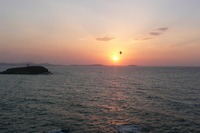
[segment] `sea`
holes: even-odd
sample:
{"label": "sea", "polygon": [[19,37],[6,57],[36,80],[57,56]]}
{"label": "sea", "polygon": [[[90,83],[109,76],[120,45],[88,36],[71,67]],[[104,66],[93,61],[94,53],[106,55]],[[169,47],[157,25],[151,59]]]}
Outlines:
{"label": "sea", "polygon": [[[148,131],[133,131],[140,133],[146,132],[153,133],[200,133],[200,67],[161,67],[127,66],[45,66],[54,74],[50,75],[8,75],[0,74],[0,133],[43,133],[56,131],[65,128],[70,129],[71,133],[119,133],[114,127],[117,125],[133,125],[141,127],[145,127],[149,129]],[[0,71],[3,71],[11,66],[0,66]]]}

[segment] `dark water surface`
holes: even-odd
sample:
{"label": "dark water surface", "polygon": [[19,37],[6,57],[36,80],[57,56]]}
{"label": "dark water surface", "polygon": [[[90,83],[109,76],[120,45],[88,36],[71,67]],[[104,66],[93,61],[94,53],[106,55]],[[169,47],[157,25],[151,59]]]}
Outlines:
{"label": "dark water surface", "polygon": [[[72,133],[117,133],[113,126],[123,124],[131,124],[150,128],[150,133],[185,133],[189,132],[200,133],[200,67],[122,67],[90,66],[49,66],[48,68],[54,75],[0,75],[0,133],[41,133],[45,131],[50,131],[62,128],[70,128]],[[1,66],[0,71],[5,70]]]}

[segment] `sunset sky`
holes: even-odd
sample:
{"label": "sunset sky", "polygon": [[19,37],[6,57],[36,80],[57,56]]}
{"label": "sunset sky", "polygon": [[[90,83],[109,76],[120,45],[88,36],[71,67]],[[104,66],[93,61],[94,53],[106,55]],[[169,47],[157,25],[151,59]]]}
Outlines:
{"label": "sunset sky", "polygon": [[[0,62],[12,63],[31,62],[38,63],[65,64],[63,65],[78,64],[93,64],[116,65],[128,65],[151,66],[200,66],[200,0],[0,0]],[[121,55],[118,53],[122,51]]]}

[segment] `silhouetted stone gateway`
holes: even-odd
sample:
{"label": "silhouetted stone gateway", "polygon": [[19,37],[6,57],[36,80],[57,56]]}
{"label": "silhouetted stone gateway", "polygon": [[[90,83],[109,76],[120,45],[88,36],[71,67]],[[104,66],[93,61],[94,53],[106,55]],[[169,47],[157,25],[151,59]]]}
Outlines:
{"label": "silhouetted stone gateway", "polygon": [[49,71],[49,70],[42,66],[28,66],[26,67],[22,67],[10,68],[5,71],[1,72],[0,73],[1,74],[25,74],[30,75],[43,74],[47,74],[47,75],[52,73],[50,72]]}

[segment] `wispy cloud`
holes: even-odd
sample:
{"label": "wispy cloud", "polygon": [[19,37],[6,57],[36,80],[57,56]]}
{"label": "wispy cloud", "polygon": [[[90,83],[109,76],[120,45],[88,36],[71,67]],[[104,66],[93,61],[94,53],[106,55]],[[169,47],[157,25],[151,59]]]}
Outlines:
{"label": "wispy cloud", "polygon": [[187,41],[185,42],[183,42],[171,45],[168,47],[172,48],[184,46],[190,46],[188,45],[192,46],[190,45],[196,45],[197,47],[197,45],[200,46],[199,43],[200,45],[200,42],[196,41],[198,42],[194,41],[195,42],[191,41],[188,42],[189,41]]}
{"label": "wispy cloud", "polygon": [[[144,35],[139,35],[131,40],[133,41],[131,42],[135,43],[147,41],[152,40],[157,38],[157,36],[159,36],[163,34],[170,29],[167,27],[162,27],[160,28],[152,29],[147,32],[149,34],[147,35],[146,35],[142,36]],[[149,36],[150,35],[152,36]],[[153,36],[155,37],[152,37]]]}
{"label": "wispy cloud", "polygon": [[133,38],[131,42],[132,43],[127,43],[129,44],[136,43],[147,42],[155,38],[147,37],[135,37],[137,38]]}
{"label": "wispy cloud", "polygon": [[98,38],[94,38],[98,41],[109,41],[114,39],[116,38],[110,37],[100,37]]}
{"label": "wispy cloud", "polygon": [[163,28],[159,28],[155,29],[151,32],[149,34],[154,36],[158,36],[162,34],[168,30],[170,29],[167,27],[161,27]]}
{"label": "wispy cloud", "polygon": [[155,38],[136,38],[132,40],[144,41],[153,39]]}
{"label": "wispy cloud", "polygon": [[163,33],[155,32],[150,32],[149,34],[154,36],[158,36],[162,34]]}
{"label": "wispy cloud", "polygon": [[156,30],[164,32],[170,29],[167,27],[162,27],[164,28],[159,28]]}

